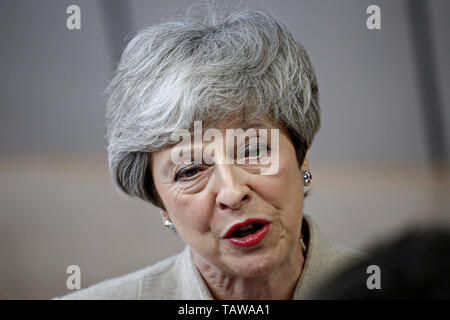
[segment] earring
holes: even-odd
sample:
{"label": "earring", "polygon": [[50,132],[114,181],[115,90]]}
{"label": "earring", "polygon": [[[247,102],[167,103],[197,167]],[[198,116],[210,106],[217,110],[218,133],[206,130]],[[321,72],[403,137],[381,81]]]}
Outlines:
{"label": "earring", "polygon": [[175,228],[173,223],[171,221],[167,220],[166,220],[164,224],[170,231],[175,232],[176,232],[176,228]]}
{"label": "earring", "polygon": [[304,186],[309,186],[311,184],[312,176],[311,172],[305,170],[304,172],[303,170],[303,174]]}

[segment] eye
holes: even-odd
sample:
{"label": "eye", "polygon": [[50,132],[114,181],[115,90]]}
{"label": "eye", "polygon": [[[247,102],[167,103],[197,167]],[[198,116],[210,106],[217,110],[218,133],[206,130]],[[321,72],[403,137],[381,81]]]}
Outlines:
{"label": "eye", "polygon": [[181,178],[182,179],[191,178],[195,176],[199,173],[202,168],[203,167],[198,166],[195,166],[191,167],[187,167],[180,170],[176,173],[175,178],[176,181]]}
{"label": "eye", "polygon": [[270,150],[267,144],[258,142],[259,143],[248,145],[246,146],[244,150],[246,159],[247,158],[258,157]]}

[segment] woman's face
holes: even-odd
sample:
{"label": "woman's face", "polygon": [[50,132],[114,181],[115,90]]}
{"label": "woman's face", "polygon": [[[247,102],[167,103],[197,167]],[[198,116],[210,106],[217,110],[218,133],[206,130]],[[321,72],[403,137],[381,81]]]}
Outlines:
{"label": "woman's face", "polygon": [[[219,271],[230,275],[249,277],[262,276],[271,272],[300,253],[299,242],[303,208],[303,180],[298,165],[294,147],[286,130],[265,123],[250,127],[255,128],[254,140],[246,139],[240,143],[235,141],[234,151],[235,157],[233,163],[222,163],[227,149],[225,145],[222,149],[215,149],[214,160],[202,158],[203,164],[174,164],[172,153],[180,144],[152,153],[152,173],[157,190],[165,206],[166,211],[162,211],[163,220],[169,219],[173,222],[178,234],[193,250],[195,263],[205,263]],[[261,175],[262,164],[249,164],[249,158],[258,158],[254,142],[261,146],[268,145],[268,159],[273,158],[276,140],[271,138],[271,131],[279,128],[279,156],[278,169],[272,174]],[[221,122],[216,127],[225,136],[225,129],[246,129],[240,120],[235,119]],[[189,150],[205,149],[211,142],[192,139]],[[259,133],[261,129],[267,129],[267,139]],[[236,163],[239,157],[246,157],[245,163]],[[251,229],[246,231],[253,234],[247,235],[242,229],[243,225]],[[307,169],[306,165],[301,168]]]}

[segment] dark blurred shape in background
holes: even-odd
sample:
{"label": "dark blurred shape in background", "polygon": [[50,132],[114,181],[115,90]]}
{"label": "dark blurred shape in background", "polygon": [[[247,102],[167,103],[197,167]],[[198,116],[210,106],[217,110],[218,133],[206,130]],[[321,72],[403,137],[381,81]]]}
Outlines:
{"label": "dark blurred shape in background", "polygon": [[[450,229],[441,226],[427,227],[419,227],[405,231],[394,239],[381,243],[369,250],[370,256],[336,276],[317,292],[313,298],[318,299],[405,299],[450,299]],[[369,265],[379,267],[379,283],[377,284],[375,279],[368,279],[378,271],[368,269]],[[367,281],[371,289],[368,288]]]}

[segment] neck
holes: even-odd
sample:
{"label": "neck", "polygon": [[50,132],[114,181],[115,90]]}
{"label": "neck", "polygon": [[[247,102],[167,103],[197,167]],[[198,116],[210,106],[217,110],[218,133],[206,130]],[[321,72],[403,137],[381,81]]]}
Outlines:
{"label": "neck", "polygon": [[284,262],[277,268],[269,273],[262,276],[248,278],[233,274],[228,274],[221,271],[204,260],[194,258],[195,263],[215,299],[224,300],[283,300],[292,299],[296,286],[301,274],[305,260],[302,249],[300,244],[298,244]]}

